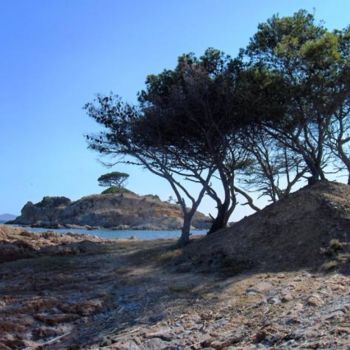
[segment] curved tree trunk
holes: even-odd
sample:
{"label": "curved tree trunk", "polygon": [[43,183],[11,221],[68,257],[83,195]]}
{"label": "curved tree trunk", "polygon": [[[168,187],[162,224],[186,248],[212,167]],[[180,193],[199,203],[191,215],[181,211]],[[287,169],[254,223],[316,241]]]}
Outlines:
{"label": "curved tree trunk", "polygon": [[210,234],[226,227],[230,216],[232,212],[232,210],[230,210],[230,204],[229,202],[225,202],[217,207],[218,211],[217,215],[213,221],[210,230],[208,231],[208,235]]}
{"label": "curved tree trunk", "polygon": [[187,215],[184,215],[182,230],[181,231],[181,235],[177,243],[178,246],[182,247],[188,244],[190,240],[190,232],[192,219],[193,215],[185,214]]}
{"label": "curved tree trunk", "polygon": [[223,203],[219,198],[217,201],[217,209],[218,211],[216,216],[212,223],[211,227],[207,234],[213,233],[221,229],[226,228],[230,217],[236,205],[236,200],[234,192],[234,178],[230,173],[228,176],[226,169],[219,168],[220,177],[221,179],[224,191],[224,199]]}
{"label": "curved tree trunk", "polygon": [[311,185],[312,185],[321,180],[325,180],[325,176],[321,167],[321,166],[311,159],[307,158],[304,157],[306,165],[307,165],[308,169],[311,174],[311,177],[308,178],[308,184]]}

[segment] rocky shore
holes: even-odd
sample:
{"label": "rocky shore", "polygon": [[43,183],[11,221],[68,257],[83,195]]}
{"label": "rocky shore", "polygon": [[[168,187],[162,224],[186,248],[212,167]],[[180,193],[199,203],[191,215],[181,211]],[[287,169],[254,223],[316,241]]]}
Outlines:
{"label": "rocky shore", "polygon": [[0,226],[1,242],[11,242],[17,246],[30,245],[37,253],[30,257],[0,263],[0,349],[107,349],[134,350],[170,349],[347,349],[350,341],[350,276],[337,273],[319,273],[302,270],[290,272],[249,272],[229,277],[224,273],[204,273],[194,268],[185,270],[177,260],[184,255],[182,250],[176,249],[174,240],[141,241],[133,240],[104,240],[85,235],[29,234],[22,230]]}
{"label": "rocky shore", "polygon": [[0,349],[39,349],[170,350],[200,349],[215,350],[293,349],[350,349],[350,277],[349,272],[350,256],[349,245],[350,191],[347,186],[328,183],[304,189],[286,199],[243,221],[246,231],[244,236],[242,222],[226,230],[206,237],[196,238],[185,248],[177,248],[175,240],[106,240],[88,235],[44,233],[36,234],[0,225],[0,245],[2,261],[0,267]]}

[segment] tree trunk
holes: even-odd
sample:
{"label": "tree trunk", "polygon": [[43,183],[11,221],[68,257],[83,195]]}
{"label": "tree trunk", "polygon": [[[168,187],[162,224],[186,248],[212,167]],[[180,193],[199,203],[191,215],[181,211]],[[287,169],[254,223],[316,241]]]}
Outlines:
{"label": "tree trunk", "polygon": [[312,185],[321,180],[324,180],[325,178],[322,170],[319,165],[314,162],[311,160],[307,160],[305,159],[306,164],[311,174],[311,177],[308,178],[308,184],[311,185]]}
{"label": "tree trunk", "polygon": [[182,247],[188,244],[190,240],[190,233],[192,217],[194,215],[188,215],[184,214],[183,224],[181,232],[181,235],[178,241],[178,246]]}
{"label": "tree trunk", "polygon": [[230,214],[229,207],[229,203],[225,203],[219,206],[218,207],[218,212],[216,217],[213,221],[212,225],[209,231],[208,230],[208,235],[210,234],[226,227],[229,219]]}

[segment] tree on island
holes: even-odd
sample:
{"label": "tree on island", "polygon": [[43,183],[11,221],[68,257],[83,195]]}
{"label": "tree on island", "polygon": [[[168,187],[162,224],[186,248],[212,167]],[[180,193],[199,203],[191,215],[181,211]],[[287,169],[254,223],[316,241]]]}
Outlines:
{"label": "tree on island", "polygon": [[123,188],[125,183],[129,176],[129,174],[115,171],[116,172],[112,172],[101,175],[98,179],[99,185],[103,187],[114,187],[117,189],[121,189]]}

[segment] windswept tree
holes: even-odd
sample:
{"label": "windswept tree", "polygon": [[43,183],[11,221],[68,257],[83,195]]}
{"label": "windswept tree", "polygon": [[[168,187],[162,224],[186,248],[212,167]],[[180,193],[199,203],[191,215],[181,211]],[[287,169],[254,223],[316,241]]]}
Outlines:
{"label": "windswept tree", "polygon": [[[120,97],[114,95],[106,96],[98,95],[94,101],[85,105],[86,113],[104,127],[104,130],[97,134],[87,135],[87,140],[90,148],[97,151],[102,155],[108,156],[114,158],[114,164],[131,164],[143,167],[152,173],[166,180],[170,185],[183,212],[183,224],[181,236],[179,241],[180,246],[188,243],[190,235],[191,223],[194,215],[205,193],[206,186],[209,182],[213,172],[213,169],[205,169],[204,182],[196,194],[190,193],[185,184],[185,180],[191,177],[190,173],[183,173],[177,166],[172,156],[159,146],[156,147],[145,142],[146,134],[152,131],[155,136],[154,130],[150,129],[148,130],[144,129],[143,116],[142,110],[134,106],[122,101]],[[202,172],[201,168],[196,171]]]}
{"label": "windswept tree", "polygon": [[[175,70],[166,70],[157,75],[152,75],[147,78],[145,90],[141,91],[139,98],[144,115],[144,125],[141,130],[149,129],[156,130],[158,136],[154,136],[152,131],[144,133],[151,136],[147,142],[154,146],[160,145],[171,155],[178,168],[191,174],[191,180],[204,186],[207,194],[216,202],[217,212],[209,233],[214,232],[226,226],[229,219],[237,204],[237,193],[243,195],[251,206],[256,209],[250,196],[237,186],[235,178],[238,170],[242,170],[246,163],[247,152],[241,146],[241,128],[246,124],[238,104],[237,94],[241,91],[236,87],[244,64],[239,60],[234,60],[220,51],[213,49],[209,49],[199,58],[192,54],[183,55],[179,59]],[[217,186],[213,186],[205,180],[197,169],[214,170],[213,179],[217,180]]]}
{"label": "windswept tree", "polygon": [[124,187],[126,181],[129,176],[129,174],[115,171],[116,172],[112,172],[101,175],[98,179],[99,185],[105,187],[115,187],[118,189],[120,189]]}
{"label": "windswept tree", "polygon": [[337,36],[337,52],[338,56],[336,70],[335,68],[331,78],[334,85],[334,89],[338,89],[334,101],[336,108],[331,120],[328,136],[329,143],[328,145],[336,158],[340,161],[339,168],[341,169],[345,168],[348,176],[347,182],[350,186],[350,27],[349,27],[341,31],[337,31],[333,34]]}
{"label": "windswept tree", "polygon": [[[311,183],[326,179],[327,165],[331,155],[327,146],[329,138],[329,130],[334,114],[337,110],[339,101],[343,96],[339,83],[341,72],[340,65],[342,58],[341,49],[338,32],[329,32],[324,26],[316,23],[313,15],[302,10],[289,17],[282,17],[274,16],[265,23],[260,24],[246,51],[256,78],[255,84],[259,84],[260,92],[255,89],[255,96],[251,96],[251,102],[260,95],[260,100],[264,100],[266,108],[261,106],[256,111],[260,124],[264,131],[277,140],[291,151],[301,155],[309,173]],[[274,87],[274,94],[269,94],[268,89]],[[280,113],[276,114],[273,108],[277,106]],[[250,82],[254,85],[254,79]]]}

